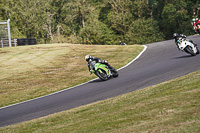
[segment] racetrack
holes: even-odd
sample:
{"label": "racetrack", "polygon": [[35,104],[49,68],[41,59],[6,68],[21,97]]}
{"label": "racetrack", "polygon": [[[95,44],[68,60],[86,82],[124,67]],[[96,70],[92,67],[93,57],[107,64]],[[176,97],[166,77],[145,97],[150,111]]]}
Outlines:
{"label": "racetrack", "polygon": [[[166,81],[174,78],[179,77],[194,71],[200,70],[200,60],[199,62],[200,55],[195,56],[191,56],[185,53],[178,50],[175,45],[174,40],[170,40],[166,41],[156,43],[147,44],[147,50],[143,53],[141,57],[127,67],[119,71],[119,78],[114,78],[104,82],[98,79],[92,81],[86,84],[70,89],[66,90],[50,95],[33,100],[6,107],[0,109],[0,127],[21,122],[48,115],[54,113],[74,108],[83,105],[113,97],[126,93],[140,89]],[[200,46],[200,35],[195,35],[187,38],[192,40]]]}

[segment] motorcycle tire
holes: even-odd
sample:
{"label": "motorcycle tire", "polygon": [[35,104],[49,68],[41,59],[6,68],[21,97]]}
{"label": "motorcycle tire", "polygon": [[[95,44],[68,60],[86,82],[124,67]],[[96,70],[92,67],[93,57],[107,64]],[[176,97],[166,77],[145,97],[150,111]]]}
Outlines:
{"label": "motorcycle tire", "polygon": [[197,54],[193,52],[195,51],[192,50],[192,47],[188,46],[186,47],[185,47],[184,51],[187,53],[193,55],[191,56],[195,56]]}
{"label": "motorcycle tire", "polygon": [[198,47],[196,47],[197,51],[196,54],[199,54],[200,53]]}
{"label": "motorcycle tire", "polygon": [[113,77],[118,77],[119,75],[120,74],[116,71],[117,72],[112,72]]}
{"label": "motorcycle tire", "polygon": [[108,77],[105,71],[101,69],[102,73],[99,73],[101,72],[97,70],[96,73],[97,76],[103,81],[109,80],[108,79]]}

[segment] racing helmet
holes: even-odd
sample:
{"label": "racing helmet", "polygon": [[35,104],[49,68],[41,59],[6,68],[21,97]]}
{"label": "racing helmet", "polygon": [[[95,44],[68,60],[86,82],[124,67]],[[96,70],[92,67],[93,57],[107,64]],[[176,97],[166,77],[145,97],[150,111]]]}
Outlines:
{"label": "racing helmet", "polygon": [[174,33],[173,36],[173,38],[175,38],[180,35],[178,33]]}
{"label": "racing helmet", "polygon": [[86,55],[85,58],[86,61],[88,62],[91,58],[91,56],[90,55]]}
{"label": "racing helmet", "polygon": [[195,20],[196,19],[192,19],[193,23]]}

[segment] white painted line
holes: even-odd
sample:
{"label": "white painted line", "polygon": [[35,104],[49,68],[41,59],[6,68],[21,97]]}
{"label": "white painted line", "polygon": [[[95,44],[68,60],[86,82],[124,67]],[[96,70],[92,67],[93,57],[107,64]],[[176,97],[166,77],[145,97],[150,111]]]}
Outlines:
{"label": "white painted line", "polygon": [[126,65],[118,69],[119,70],[120,70],[128,66],[138,59],[142,54],[146,51],[147,47],[148,46],[144,45],[143,44],[144,48],[142,52],[141,51],[139,55]]}
{"label": "white painted line", "polygon": [[[28,102],[39,99],[49,96],[59,93],[64,92],[62,91],[67,91],[74,88],[81,86],[95,80],[99,78],[94,78],[96,79],[93,79],[87,82],[74,86],[60,91],[53,93],[47,95],[32,99],[22,102],[10,105],[0,108],[0,110],[3,109],[13,106],[14,106]],[[143,52],[142,50],[139,55],[126,65],[118,69],[119,70],[120,70],[128,66],[136,60],[146,51],[147,47],[146,45],[142,45],[144,46]]]}

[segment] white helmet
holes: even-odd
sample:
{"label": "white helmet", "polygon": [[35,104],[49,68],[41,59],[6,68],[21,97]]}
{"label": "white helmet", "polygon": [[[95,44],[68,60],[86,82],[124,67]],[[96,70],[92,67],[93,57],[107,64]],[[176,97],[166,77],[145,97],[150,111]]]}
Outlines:
{"label": "white helmet", "polygon": [[90,55],[86,55],[85,58],[86,61],[88,62],[91,58],[91,56]]}

